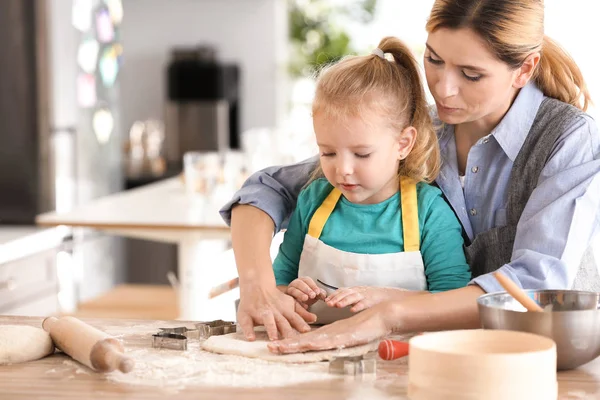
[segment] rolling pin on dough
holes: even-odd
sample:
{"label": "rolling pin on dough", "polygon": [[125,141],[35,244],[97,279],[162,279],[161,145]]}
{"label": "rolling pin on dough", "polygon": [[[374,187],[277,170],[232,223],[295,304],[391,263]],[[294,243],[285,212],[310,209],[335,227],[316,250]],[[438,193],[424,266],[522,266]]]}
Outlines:
{"label": "rolling pin on dough", "polygon": [[43,329],[49,333],[56,346],[74,359],[98,372],[108,372],[118,369],[124,373],[130,372],[134,366],[134,361],[123,354],[124,348],[120,341],[74,317],[65,316],[59,319],[52,317],[46,318],[42,324]]}

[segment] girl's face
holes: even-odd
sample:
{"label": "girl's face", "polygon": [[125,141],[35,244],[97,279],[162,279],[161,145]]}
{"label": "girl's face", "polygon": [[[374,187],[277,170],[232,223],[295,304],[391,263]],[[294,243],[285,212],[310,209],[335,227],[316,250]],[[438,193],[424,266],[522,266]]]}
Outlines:
{"label": "girl's face", "polygon": [[518,89],[525,84],[520,77],[520,69],[514,70],[510,69],[507,64],[497,59],[478,36],[470,29],[454,29],[440,28],[429,34],[424,55],[424,62],[426,77],[429,89],[435,100],[439,117],[443,122],[454,125],[476,121],[492,124],[497,124],[509,108]]}
{"label": "girl's face", "polygon": [[412,148],[416,135],[415,129],[410,127],[399,133],[391,127],[389,121],[373,112],[368,112],[366,116],[358,117],[328,118],[316,113],[313,119],[313,123],[320,154],[320,163],[325,176],[332,185],[339,189],[346,198],[353,203],[366,204],[374,204],[386,200],[398,191],[398,172],[400,160],[406,157]]}

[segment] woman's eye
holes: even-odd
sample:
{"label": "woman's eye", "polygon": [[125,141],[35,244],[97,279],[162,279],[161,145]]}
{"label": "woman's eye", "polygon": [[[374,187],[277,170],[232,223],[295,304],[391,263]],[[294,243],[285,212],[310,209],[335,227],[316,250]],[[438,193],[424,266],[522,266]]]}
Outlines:
{"label": "woman's eye", "polygon": [[443,61],[438,59],[435,59],[430,56],[425,56],[426,60],[432,64],[436,65],[440,65],[443,64]]}
{"label": "woman's eye", "polygon": [[472,75],[468,74],[463,71],[462,73],[464,77],[468,80],[475,82],[480,80],[482,77],[482,75]]}
{"label": "woman's eye", "polygon": [[366,154],[361,154],[355,153],[356,157],[361,158],[369,158],[371,154],[370,153]]}
{"label": "woman's eye", "polygon": [[330,157],[335,155],[335,153],[326,153],[325,152],[321,153],[321,156],[324,157]]}

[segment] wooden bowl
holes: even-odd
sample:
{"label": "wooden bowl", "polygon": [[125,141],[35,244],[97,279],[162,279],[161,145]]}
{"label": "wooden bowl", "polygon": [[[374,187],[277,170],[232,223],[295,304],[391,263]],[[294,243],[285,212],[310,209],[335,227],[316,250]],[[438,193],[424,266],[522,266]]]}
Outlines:
{"label": "wooden bowl", "polygon": [[535,334],[515,331],[497,330],[462,330],[431,333],[414,337],[409,341],[410,351],[408,396],[414,400],[453,400],[458,399],[515,400],[556,399],[558,394],[556,370],[557,357],[555,341]]}

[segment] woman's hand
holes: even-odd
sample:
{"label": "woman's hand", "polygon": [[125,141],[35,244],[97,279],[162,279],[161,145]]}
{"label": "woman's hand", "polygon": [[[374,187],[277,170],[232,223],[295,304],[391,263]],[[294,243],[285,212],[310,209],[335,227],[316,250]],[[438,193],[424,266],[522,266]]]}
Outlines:
{"label": "woman's hand", "polygon": [[309,323],[316,321],[316,316],[305,309],[293,298],[277,289],[269,250],[275,227],[271,218],[268,214],[253,206],[241,204],[232,208],[231,234],[237,268],[240,280],[240,301],[237,313],[237,323],[247,340],[255,340],[254,326],[264,325],[270,340],[278,339],[278,333],[284,338],[290,337],[300,332],[310,331]]}
{"label": "woman's hand", "polygon": [[318,287],[311,277],[299,277],[290,283],[287,288],[285,293],[293,297],[306,309],[320,299],[323,300],[326,296],[326,292]]}
{"label": "woman's hand", "polygon": [[352,306],[349,311],[358,312],[370,308],[377,304],[387,301],[401,300],[405,297],[426,292],[413,291],[397,288],[385,287],[357,286],[356,287],[340,288],[325,298],[326,304],[331,307],[342,308]]}
{"label": "woman's hand", "polygon": [[271,352],[279,354],[292,353],[350,347],[367,343],[384,337],[391,333],[393,326],[399,324],[396,320],[397,308],[395,303],[385,302],[377,305],[348,319],[340,320],[310,332],[295,337],[269,343],[268,347]]}
{"label": "woman's hand", "polygon": [[284,339],[296,335],[296,331],[301,332],[311,331],[308,323],[316,322],[316,316],[305,309],[292,297],[283,293],[275,287],[267,288],[249,285],[241,289],[240,298],[237,314],[238,323],[247,340],[251,341],[255,340],[254,326],[264,325],[269,339],[274,340],[278,339],[278,331]]}

